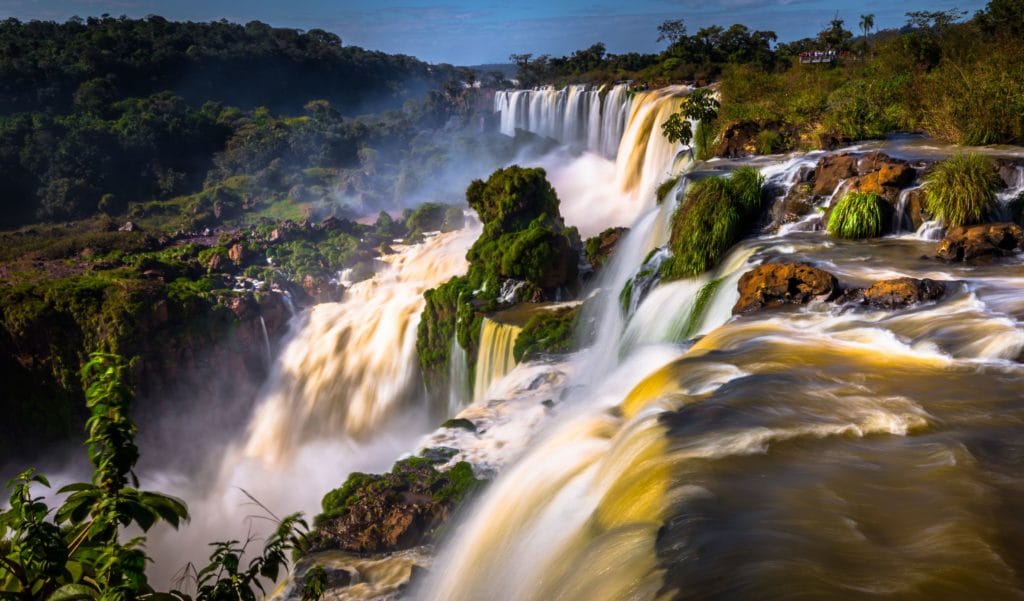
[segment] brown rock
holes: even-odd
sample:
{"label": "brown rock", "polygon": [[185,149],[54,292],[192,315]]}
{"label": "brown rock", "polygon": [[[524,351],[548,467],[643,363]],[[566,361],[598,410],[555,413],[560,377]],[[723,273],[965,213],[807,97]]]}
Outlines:
{"label": "brown rock", "polygon": [[853,155],[845,154],[828,155],[821,159],[815,169],[813,194],[821,196],[830,196],[842,180],[858,176],[857,159]]}
{"label": "brown rock", "polygon": [[243,245],[239,243],[235,243],[230,247],[228,251],[228,255],[230,260],[236,263],[240,263],[246,258],[246,253]]}
{"label": "brown rock", "polygon": [[1012,223],[993,223],[970,226],[949,228],[945,238],[936,246],[936,257],[946,261],[971,261],[1006,256],[1024,248],[1024,231],[1019,225]]}
{"label": "brown rock", "polygon": [[903,308],[921,302],[936,300],[942,297],[945,292],[945,284],[929,279],[919,279],[905,277],[879,281],[863,292],[863,302],[874,307],[890,309]]}
{"label": "brown rock", "polygon": [[772,207],[772,222],[779,225],[797,221],[802,217],[810,213],[814,207],[813,185],[809,183],[799,183],[792,186],[781,202],[776,202]]}
{"label": "brown rock", "polygon": [[756,137],[761,128],[755,121],[737,121],[726,126],[721,135],[719,144],[714,153],[718,157],[734,158],[750,156],[756,154]]}
{"label": "brown rock", "polygon": [[923,188],[918,188],[910,191],[907,195],[906,204],[904,211],[904,219],[906,224],[914,231],[920,228],[922,224],[930,218],[930,215],[925,208],[924,199],[925,196]]}
{"label": "brown rock", "polygon": [[839,294],[838,281],[833,274],[804,263],[787,263],[783,264],[763,264],[746,273],[739,279],[738,288],[740,297],[732,309],[732,314],[741,314],[752,313],[762,309],[776,307],[785,304],[804,304],[814,300],[831,300]]}
{"label": "brown rock", "polygon": [[213,272],[219,272],[223,270],[225,266],[223,257],[219,254],[214,254],[209,260],[207,266],[208,271]]}

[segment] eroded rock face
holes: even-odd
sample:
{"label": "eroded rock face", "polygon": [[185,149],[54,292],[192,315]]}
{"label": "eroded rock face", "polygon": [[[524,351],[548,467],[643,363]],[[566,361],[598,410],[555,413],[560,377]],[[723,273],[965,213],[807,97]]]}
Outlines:
{"label": "eroded rock face", "polygon": [[588,260],[593,268],[597,270],[604,266],[611,258],[617,245],[623,236],[630,230],[624,227],[615,227],[609,228],[601,232],[596,236],[587,240],[585,245],[586,255]]}
{"label": "eroded rock face", "polygon": [[900,278],[879,281],[863,291],[863,302],[868,305],[879,308],[891,309],[902,308],[926,301],[938,300],[944,295],[946,288],[944,283],[925,278],[919,279],[904,277]]}
{"label": "eroded rock face", "polygon": [[782,264],[763,264],[744,274],[739,280],[738,287],[740,297],[732,309],[732,314],[745,314],[786,304],[805,304],[813,300],[833,300],[839,293],[838,280],[833,274],[804,263],[784,263]]}
{"label": "eroded rock face", "polygon": [[935,252],[939,259],[951,262],[985,260],[1009,255],[1024,248],[1024,231],[1019,225],[1012,223],[993,223],[969,226],[961,226],[950,228],[943,240],[939,242]]}

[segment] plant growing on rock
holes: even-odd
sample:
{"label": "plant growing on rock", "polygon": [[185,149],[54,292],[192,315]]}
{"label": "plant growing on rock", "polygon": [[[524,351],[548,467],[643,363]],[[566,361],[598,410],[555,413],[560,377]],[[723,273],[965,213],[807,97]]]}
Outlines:
{"label": "plant growing on rock", "polygon": [[573,338],[580,312],[580,307],[576,306],[552,311],[544,311],[530,318],[516,338],[513,350],[513,356],[517,362],[528,360],[542,354],[566,353],[572,349]]}
{"label": "plant growing on rock", "polygon": [[951,157],[935,165],[931,172],[926,175],[924,184],[926,208],[936,217],[940,218],[949,226],[958,226],[980,223],[986,220],[996,205],[996,191],[1000,182],[998,171],[992,161],[977,153],[963,153]]}
{"label": "plant growing on rock", "polygon": [[710,89],[696,89],[683,102],[679,110],[671,115],[662,125],[663,135],[672,143],[681,143],[689,146],[695,137],[691,121],[699,121],[696,133],[696,151],[703,155],[708,148],[711,128],[709,126],[717,117],[720,104]]}
{"label": "plant growing on rock", "polygon": [[836,204],[828,218],[827,231],[834,237],[846,239],[862,239],[876,237],[882,235],[882,210],[878,195],[871,193],[862,193],[854,192],[847,194]]}
{"label": "plant growing on rock", "polygon": [[745,167],[737,170],[729,177],[709,177],[691,184],[684,203],[677,208],[672,218],[672,229],[669,244],[673,256],[660,265],[663,279],[668,280],[694,276],[714,267],[734,244],[751,229],[761,210],[763,193],[763,176],[755,168]]}

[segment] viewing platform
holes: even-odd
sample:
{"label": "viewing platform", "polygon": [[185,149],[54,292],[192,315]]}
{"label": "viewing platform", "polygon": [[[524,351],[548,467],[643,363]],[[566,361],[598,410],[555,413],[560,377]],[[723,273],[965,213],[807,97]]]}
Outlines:
{"label": "viewing platform", "polygon": [[839,61],[852,60],[854,57],[852,53],[848,51],[829,50],[823,51],[807,51],[799,53],[799,62],[804,64],[827,63],[831,63]]}

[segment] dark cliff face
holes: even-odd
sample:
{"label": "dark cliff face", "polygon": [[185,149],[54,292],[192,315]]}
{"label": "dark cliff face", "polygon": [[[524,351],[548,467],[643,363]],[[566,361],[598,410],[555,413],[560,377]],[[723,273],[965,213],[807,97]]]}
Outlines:
{"label": "dark cliff face", "polygon": [[106,302],[98,302],[89,311],[59,303],[58,299],[40,300],[35,313],[22,312],[17,321],[13,306],[5,307],[6,327],[0,329],[0,379],[6,384],[0,392],[0,408],[6,417],[0,424],[0,458],[39,460],[43,448],[56,442],[80,442],[86,412],[77,370],[90,349],[104,348],[133,359],[132,374],[137,396],[133,414],[140,427],[140,442],[177,449],[171,456],[152,455],[152,460],[187,461],[198,440],[187,438],[186,421],[202,415],[198,427],[223,436],[240,429],[269,366],[268,345],[274,349],[287,331],[290,314],[282,292],[272,291],[260,294],[240,293],[204,300],[200,295],[187,299],[187,311],[163,289],[154,288],[134,311],[124,311],[105,321],[98,316],[108,314],[114,290],[104,290]]}

